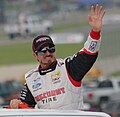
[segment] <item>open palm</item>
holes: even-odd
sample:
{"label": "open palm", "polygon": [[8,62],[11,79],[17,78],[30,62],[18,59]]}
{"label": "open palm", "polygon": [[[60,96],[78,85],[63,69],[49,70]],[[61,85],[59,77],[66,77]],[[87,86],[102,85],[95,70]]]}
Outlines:
{"label": "open palm", "polygon": [[105,10],[103,11],[102,12],[102,7],[101,5],[99,9],[98,7],[99,7],[98,3],[94,9],[94,6],[91,6],[91,12],[88,18],[89,19],[89,23],[93,31],[97,31],[95,32],[101,31],[102,25],[102,20],[105,14]]}

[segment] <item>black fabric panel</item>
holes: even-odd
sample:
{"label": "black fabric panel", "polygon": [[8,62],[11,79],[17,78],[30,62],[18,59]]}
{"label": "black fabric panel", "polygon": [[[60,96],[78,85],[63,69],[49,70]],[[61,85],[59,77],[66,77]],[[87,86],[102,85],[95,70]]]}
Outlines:
{"label": "black fabric panel", "polygon": [[91,55],[87,54],[84,52],[80,53],[78,53],[75,55],[66,59],[66,67],[68,72],[73,79],[73,80],[78,81],[78,82],[82,80],[85,75],[91,68],[95,62],[98,55],[98,53],[94,54],[96,55]]}
{"label": "black fabric panel", "polygon": [[36,103],[33,96],[30,91],[26,83],[24,86],[24,87],[21,92],[21,98],[20,96],[21,101],[27,103],[29,106],[34,107],[35,107]]}

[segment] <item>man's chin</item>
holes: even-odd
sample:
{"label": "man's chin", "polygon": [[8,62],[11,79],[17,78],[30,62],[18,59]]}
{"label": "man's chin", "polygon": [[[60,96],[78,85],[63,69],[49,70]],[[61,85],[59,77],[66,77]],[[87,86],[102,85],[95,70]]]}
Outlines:
{"label": "man's chin", "polygon": [[52,64],[53,62],[50,60],[46,62],[41,62],[41,64],[48,66]]}

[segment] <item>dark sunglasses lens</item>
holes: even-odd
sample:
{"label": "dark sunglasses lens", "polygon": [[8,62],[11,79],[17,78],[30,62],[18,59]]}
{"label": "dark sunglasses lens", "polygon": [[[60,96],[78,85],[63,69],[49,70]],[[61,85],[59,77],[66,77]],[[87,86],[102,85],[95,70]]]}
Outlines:
{"label": "dark sunglasses lens", "polygon": [[51,53],[54,53],[55,52],[55,48],[50,48],[47,50]]}
{"label": "dark sunglasses lens", "polygon": [[47,51],[51,53],[54,53],[55,51],[55,47],[46,47],[48,48],[44,48],[37,53],[40,55],[44,55],[46,52]]}

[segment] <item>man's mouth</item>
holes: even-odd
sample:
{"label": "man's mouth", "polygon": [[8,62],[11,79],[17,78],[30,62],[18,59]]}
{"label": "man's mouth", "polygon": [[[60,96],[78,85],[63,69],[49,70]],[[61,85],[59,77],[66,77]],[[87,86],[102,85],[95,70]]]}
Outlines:
{"label": "man's mouth", "polygon": [[47,55],[49,56],[45,56],[44,59],[48,58],[52,58],[54,56],[50,55]]}

